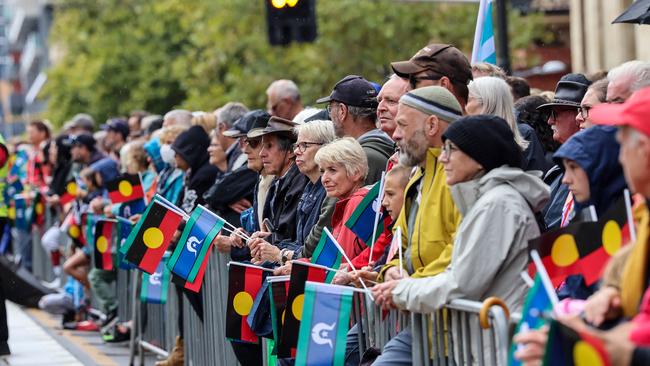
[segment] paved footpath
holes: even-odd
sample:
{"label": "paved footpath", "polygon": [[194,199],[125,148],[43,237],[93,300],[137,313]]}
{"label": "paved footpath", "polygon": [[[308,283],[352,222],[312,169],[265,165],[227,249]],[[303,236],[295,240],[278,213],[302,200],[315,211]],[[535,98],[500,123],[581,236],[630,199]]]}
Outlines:
{"label": "paved footpath", "polygon": [[[38,366],[42,365],[55,366],[115,366],[128,365],[128,342],[116,345],[108,345],[102,342],[98,332],[86,332],[62,330],[60,326],[60,317],[56,317],[36,309],[26,309],[7,301],[7,312],[10,338],[9,344],[12,354],[6,357],[0,357],[0,366]],[[145,360],[145,365],[152,365],[155,361],[154,356],[148,355]]]}

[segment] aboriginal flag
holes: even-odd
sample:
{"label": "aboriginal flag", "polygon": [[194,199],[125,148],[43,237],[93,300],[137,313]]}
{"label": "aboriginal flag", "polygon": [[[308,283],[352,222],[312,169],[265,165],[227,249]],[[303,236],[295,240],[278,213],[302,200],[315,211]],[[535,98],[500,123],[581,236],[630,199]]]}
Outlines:
{"label": "aboriginal flag", "polygon": [[556,321],[552,321],[548,336],[548,341],[546,346],[543,365],[588,366],[596,365],[601,366],[607,366],[611,365],[609,357],[601,340],[589,334],[576,331]]}
{"label": "aboriginal flag", "polygon": [[109,191],[109,198],[113,204],[133,201],[144,197],[144,193],[141,182],[140,176],[137,174],[133,174],[124,173],[121,176],[114,180],[106,183],[107,190]]}
{"label": "aboriginal flag", "polygon": [[78,189],[78,185],[74,179],[72,179],[65,184],[65,190],[61,196],[60,199],[60,205],[64,205],[74,200],[76,197]]}
{"label": "aboriginal flag", "polygon": [[32,223],[41,226],[45,224],[45,197],[39,192],[37,192],[34,199],[32,203]]}
{"label": "aboriginal flag", "polygon": [[328,274],[328,270],[322,267],[299,261],[293,261],[290,279],[286,308],[284,319],[282,326],[280,341],[278,345],[278,358],[284,358],[295,357],[298,340],[299,329],[302,318],[302,312],[304,300],[304,291],[306,281],[324,283]]}
{"label": "aboriginal flag", "polygon": [[95,225],[94,239],[94,260],[95,268],[105,270],[113,270],[113,259],[112,255],[113,241],[113,230],[114,222],[106,220],[98,220]]}
{"label": "aboriginal flag", "polygon": [[120,252],[124,254],[127,261],[135,265],[140,269],[150,274],[154,273],[166,250],[170,243],[175,232],[182,220],[183,216],[179,213],[171,209],[155,200],[153,200],[149,205],[137,223],[122,247],[120,248]]}
{"label": "aboriginal flag", "polygon": [[229,269],[228,303],[226,317],[226,337],[232,340],[254,343],[258,343],[259,339],[257,335],[253,332],[248,324],[247,319],[252,309],[254,300],[262,286],[266,273],[269,273],[264,268],[235,262],[229,262]]}
{"label": "aboriginal flag", "polygon": [[290,276],[275,276],[268,278],[269,285],[270,307],[273,331],[273,335],[275,342],[279,342],[279,338],[285,313],[288,293]]}
{"label": "aboriginal flag", "polygon": [[67,225],[67,229],[66,231],[68,235],[73,241],[73,243],[79,248],[83,248],[86,244],[86,240],[85,235],[82,229],[81,218],[72,209],[64,221]]}

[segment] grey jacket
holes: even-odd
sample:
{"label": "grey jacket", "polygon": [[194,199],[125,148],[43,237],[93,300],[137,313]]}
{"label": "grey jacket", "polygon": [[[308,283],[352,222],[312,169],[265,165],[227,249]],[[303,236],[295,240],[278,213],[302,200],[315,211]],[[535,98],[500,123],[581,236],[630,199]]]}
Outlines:
{"label": "grey jacket", "polygon": [[429,278],[414,279],[408,278],[400,281],[393,291],[393,300],[397,306],[415,312],[433,312],[451,300],[461,298],[471,300],[480,301],[490,296],[496,296],[504,300],[511,312],[520,310],[525,292],[525,285],[519,274],[526,269],[528,259],[527,248],[529,240],[541,235],[533,211],[539,212],[549,198],[549,189],[539,178],[520,169],[504,166],[490,171],[480,178],[454,185],[451,189],[454,200],[463,217],[455,238],[451,262],[444,272]]}

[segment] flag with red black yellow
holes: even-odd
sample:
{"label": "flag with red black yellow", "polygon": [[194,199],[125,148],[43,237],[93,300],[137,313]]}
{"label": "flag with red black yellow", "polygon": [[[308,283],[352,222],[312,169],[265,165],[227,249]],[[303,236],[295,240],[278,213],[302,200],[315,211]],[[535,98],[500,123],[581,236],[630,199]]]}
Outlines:
{"label": "flag with red black yellow", "polygon": [[113,242],[114,244],[113,235],[113,230],[115,222],[114,220],[99,219],[95,224],[94,239],[94,260],[95,268],[105,270],[112,270],[114,266],[112,254]]}
{"label": "flag with red black yellow", "polygon": [[81,219],[75,210],[71,210],[66,217],[63,222],[62,227],[66,227],[66,232],[73,242],[78,248],[83,248],[86,244],[86,240],[85,235],[82,229]]}
{"label": "flag with red black yellow", "polygon": [[285,315],[289,286],[290,276],[274,276],[267,278],[269,285],[270,308],[273,332],[274,339],[277,345],[280,339],[280,334]]}
{"label": "flag with red black yellow", "polygon": [[[598,281],[607,262],[621,247],[629,243],[630,239],[630,228],[628,224],[626,204],[623,198],[618,201],[596,222],[579,222],[571,224],[565,227],[552,230],[537,238],[530,241],[529,249],[537,249],[548,272],[553,286],[557,287],[570,275],[579,274],[583,276],[586,284],[590,285]],[[531,263],[529,267],[529,272],[533,272],[530,268],[534,268]]]}
{"label": "flag with red black yellow", "polygon": [[70,202],[76,199],[77,194],[78,186],[75,179],[74,178],[65,183],[65,190],[61,196],[59,201],[61,205],[65,205]]}
{"label": "flag with red black yellow", "polygon": [[120,248],[120,252],[124,255],[125,260],[133,264],[145,272],[153,274],[162,258],[183,218],[183,214],[165,204],[153,199],[146,209],[124,243]]}
{"label": "flag with red black yellow", "polygon": [[611,365],[609,357],[601,340],[592,335],[585,332],[579,332],[552,319],[548,335],[548,340],[546,346],[543,362],[543,366],[553,366],[557,365],[570,366],[607,366]]}
{"label": "flag with red black yellow", "polygon": [[116,179],[106,183],[106,187],[109,193],[109,198],[113,204],[128,202],[136,200],[144,197],[144,192],[139,174],[132,174],[124,173]]}
{"label": "flag with red black yellow", "polygon": [[325,283],[329,271],[325,267],[301,261],[293,261],[292,265],[287,298],[285,308],[285,313],[280,335],[280,340],[278,345],[278,358],[288,358],[296,356],[300,324],[302,317],[304,298],[305,283],[309,281],[321,283]]}
{"label": "flag with red black yellow", "polygon": [[270,271],[265,268],[237,262],[229,262],[229,269],[228,301],[226,317],[226,337],[232,340],[254,343],[259,343],[259,337],[253,332],[248,324],[247,320],[253,306],[253,303],[267,275]]}
{"label": "flag with red black yellow", "polygon": [[32,203],[32,223],[41,226],[45,224],[45,196],[38,192],[37,192]]}

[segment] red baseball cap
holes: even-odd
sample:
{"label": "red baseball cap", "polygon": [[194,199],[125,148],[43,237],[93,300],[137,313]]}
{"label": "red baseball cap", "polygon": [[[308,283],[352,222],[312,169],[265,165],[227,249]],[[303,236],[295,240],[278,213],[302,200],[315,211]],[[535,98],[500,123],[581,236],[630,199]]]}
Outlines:
{"label": "red baseball cap", "polygon": [[593,123],[601,125],[629,126],[650,137],[650,87],[635,92],[624,104],[606,104],[606,103],[595,105],[589,112],[589,118]]}

